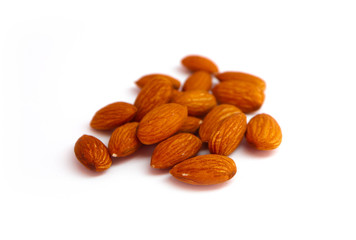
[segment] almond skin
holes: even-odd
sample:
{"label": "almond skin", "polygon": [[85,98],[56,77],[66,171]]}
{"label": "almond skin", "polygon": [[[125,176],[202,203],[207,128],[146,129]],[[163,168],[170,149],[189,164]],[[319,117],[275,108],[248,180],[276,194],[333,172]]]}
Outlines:
{"label": "almond skin", "polygon": [[216,154],[227,156],[231,154],[238,146],[243,138],[246,131],[247,123],[246,117],[244,113],[236,113],[227,118],[222,121],[220,125],[212,134],[209,140],[209,149],[211,153]]}
{"label": "almond skin", "polygon": [[180,85],[181,85],[180,81],[168,75],[162,74],[149,74],[142,77],[138,80],[135,82],[138,87],[143,88],[147,83],[153,79],[153,80],[159,78],[165,78],[171,81],[173,88],[178,89],[179,89]]}
{"label": "almond skin", "polygon": [[137,108],[131,104],[124,102],[115,102],[104,107],[97,111],[93,117],[90,123],[90,125],[93,129],[102,130],[111,130],[125,123],[130,121],[134,118],[137,111]]}
{"label": "almond skin", "polygon": [[139,124],[138,122],[130,122],[117,128],[112,134],[108,145],[109,152],[112,157],[122,157],[127,156],[137,151],[141,145],[141,143],[136,136],[137,128]]}
{"label": "almond skin", "polygon": [[88,135],[82,135],[77,141],[74,148],[74,151],[77,158],[84,166],[91,170],[98,171],[103,171],[107,169],[111,166],[112,162],[108,150],[104,144],[98,139],[92,136]]}
{"label": "almond skin", "polygon": [[172,103],[168,103],[155,108],[148,113],[141,121],[138,128],[137,132],[137,136],[142,143],[148,145],[154,144],[159,142],[171,136],[176,133],[180,129],[187,117],[187,107],[178,104]]}
{"label": "almond skin", "polygon": [[138,123],[146,114],[154,108],[169,102],[171,98],[172,92],[172,86],[171,81],[164,78],[160,78],[156,77],[153,81],[149,81],[141,90],[136,99],[134,104],[137,108],[137,113],[135,119]]}
{"label": "almond skin", "polygon": [[215,97],[211,94],[206,91],[200,90],[196,90],[192,91],[187,91],[180,95],[175,97],[173,100],[173,102],[186,106],[187,106],[188,110],[188,114],[191,116],[197,116],[195,117],[203,116],[208,113],[211,109],[217,105],[217,103]]}
{"label": "almond skin", "polygon": [[188,116],[181,127],[179,131],[180,132],[195,133],[198,129],[202,123],[203,121],[201,119],[194,117]]}
{"label": "almond skin", "polygon": [[246,137],[247,142],[259,150],[271,150],[277,148],[281,144],[282,138],[282,134],[281,129],[278,123],[274,118],[267,114],[259,114],[251,118],[247,126]]}
{"label": "almond skin", "polygon": [[236,166],[234,162],[231,158],[224,156],[213,154],[209,154],[207,155],[203,155],[188,159],[176,165],[170,170],[170,174],[174,177],[180,181],[190,184],[197,185],[209,185],[221,183],[226,181],[232,178],[236,173]]}
{"label": "almond skin", "polygon": [[192,134],[188,133],[180,133],[165,140],[158,144],[153,153],[151,160],[151,167],[159,169],[166,169],[170,168],[179,163],[191,157],[195,156],[200,149],[202,145],[202,143],[200,139]]}
{"label": "almond skin", "polygon": [[228,72],[219,73],[214,76],[221,82],[226,81],[243,81],[252,83],[263,90],[265,90],[266,86],[266,85],[265,81],[258,77],[251,74],[246,73],[242,72],[226,71]]}
{"label": "almond skin", "polygon": [[236,113],[238,113],[242,112],[240,109],[232,105],[226,104],[222,104],[213,108],[205,117],[200,127],[199,132],[200,137],[203,142],[208,142],[212,133],[213,133],[223,120],[228,117]]}
{"label": "almond skin", "polygon": [[211,73],[216,73],[218,72],[218,68],[216,64],[214,62],[207,58],[202,56],[196,55],[189,55],[182,59],[181,63],[187,68],[192,71],[205,71]]}
{"label": "almond skin", "polygon": [[178,90],[174,89],[173,89],[170,102],[173,102],[175,98],[183,94],[184,93]]}
{"label": "almond skin", "polygon": [[261,107],[263,103],[265,98],[264,91],[258,87],[254,84],[248,82],[236,81],[225,81],[216,85],[212,90],[214,95],[219,103],[225,104],[229,104],[234,105],[240,109],[245,113],[249,113],[257,110]]}
{"label": "almond skin", "polygon": [[190,77],[188,77],[183,86],[183,91],[198,90],[210,91],[212,84],[212,78],[210,74],[210,73],[203,71],[196,71],[198,72],[194,72]]}

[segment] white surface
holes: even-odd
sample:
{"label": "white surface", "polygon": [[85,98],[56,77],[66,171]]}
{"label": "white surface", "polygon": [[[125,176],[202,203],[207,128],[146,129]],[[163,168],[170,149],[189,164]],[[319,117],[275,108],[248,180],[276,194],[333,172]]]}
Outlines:
{"label": "white surface", "polygon": [[[356,239],[356,195],[355,118],[356,44],[354,1],[93,1],[0,1],[1,156],[0,169],[0,239],[263,239]],[[239,172],[229,183],[218,186],[196,187],[176,182],[168,173],[149,169],[151,147],[114,164],[107,172],[100,174],[91,173],[78,163],[73,154],[74,142],[83,134],[94,134],[106,143],[110,136],[90,129],[88,124],[94,112],[106,104],[116,101],[133,102],[138,91],[133,82],[143,75],[156,72],[169,74],[183,81],[188,75],[180,65],[180,59],[189,54],[202,54],[214,60],[222,70],[240,70],[260,76],[267,81],[266,100],[260,112],[267,112],[277,119],[283,129],[283,142],[278,150],[267,153],[256,153],[243,144],[231,156],[236,162]]]}

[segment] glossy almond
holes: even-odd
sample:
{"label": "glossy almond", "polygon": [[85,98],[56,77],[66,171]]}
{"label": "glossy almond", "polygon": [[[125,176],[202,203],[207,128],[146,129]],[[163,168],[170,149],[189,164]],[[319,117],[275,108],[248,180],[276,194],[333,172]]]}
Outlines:
{"label": "glossy almond", "polygon": [[199,128],[203,121],[199,118],[188,116],[179,130],[179,132],[195,133],[198,129]]}
{"label": "glossy almond", "polygon": [[112,162],[108,150],[104,144],[98,139],[92,136],[88,135],[84,135],[78,139],[75,145],[74,150],[76,156],[79,161],[86,167],[91,170],[100,171],[106,170],[111,166]]}
{"label": "glossy almond", "polygon": [[200,137],[203,142],[208,142],[212,133],[216,130],[216,129],[224,119],[236,113],[238,113],[242,112],[240,109],[232,105],[226,104],[222,104],[213,108],[205,117],[200,127],[199,132]]}
{"label": "glossy almond", "polygon": [[181,85],[180,81],[168,75],[162,74],[149,74],[142,77],[138,80],[135,83],[141,88],[143,88],[147,83],[153,79],[154,80],[158,78],[165,78],[171,81],[172,84],[175,89],[179,89],[180,85]]}
{"label": "glossy almond", "polygon": [[216,73],[218,72],[218,68],[216,64],[211,60],[205,57],[197,55],[189,55],[182,59],[181,63],[187,68],[192,71],[205,71],[211,73]]}
{"label": "glossy almond", "polygon": [[210,74],[210,73],[203,71],[196,71],[198,72],[194,72],[191,76],[188,77],[183,86],[183,91],[198,90],[203,90],[208,91],[211,89],[212,83],[212,78]]}
{"label": "glossy almond", "polygon": [[227,118],[222,121],[220,125],[212,134],[209,140],[209,149],[211,153],[216,154],[228,156],[237,148],[243,138],[246,130],[247,122],[246,117],[244,113],[236,113]]}
{"label": "glossy almond", "polygon": [[137,114],[134,120],[139,122],[146,114],[154,108],[169,102],[171,98],[172,92],[172,85],[170,81],[165,78],[157,78],[153,81],[149,81],[141,90],[136,99],[134,104],[137,108]]}
{"label": "glossy almond", "polygon": [[133,153],[138,150],[141,145],[141,143],[138,139],[136,135],[137,132],[138,122],[130,122],[117,128],[112,134],[108,145],[109,152],[112,157],[122,157],[127,156]]}
{"label": "glossy almond", "polygon": [[168,103],[155,108],[148,113],[141,121],[137,131],[137,135],[140,141],[144,144],[149,145],[157,143],[171,136],[176,133],[180,129],[184,122],[187,117],[187,108],[179,104],[173,103]]}
{"label": "glossy almond", "polygon": [[115,102],[104,107],[97,111],[93,117],[90,123],[90,126],[95,129],[100,130],[111,130],[127,122],[128,122],[134,118],[137,111],[137,108],[131,104],[124,102]]}
{"label": "glossy almond", "polygon": [[258,77],[251,74],[246,73],[242,72],[226,71],[228,72],[219,73],[214,76],[221,82],[226,81],[240,81],[249,82],[254,84],[263,90],[265,90],[266,86],[266,85],[265,81]]}
{"label": "glossy almond", "polygon": [[192,134],[188,133],[179,133],[165,140],[158,144],[153,153],[151,160],[151,167],[161,169],[165,169],[170,168],[177,164],[191,157],[195,156],[200,149],[202,145],[202,143],[200,139]]}
{"label": "glossy almond", "polygon": [[260,88],[253,84],[248,82],[236,81],[225,81],[216,85],[212,90],[214,95],[219,103],[225,104],[229,104],[234,105],[240,109],[245,113],[249,113],[257,110],[261,107],[263,103],[265,98],[264,91]]}
{"label": "glossy almond", "polygon": [[176,165],[170,170],[170,174],[174,177],[180,181],[190,184],[197,185],[209,185],[221,183],[226,181],[232,178],[236,173],[236,167],[235,162],[231,158],[224,156],[213,154],[209,154],[207,155],[203,155],[188,159]]}
{"label": "glossy almond", "polygon": [[267,114],[259,114],[251,118],[247,126],[246,137],[247,142],[259,150],[271,150],[277,148],[281,144],[282,138],[282,134],[281,129],[278,123],[274,118]]}
{"label": "glossy almond", "polygon": [[173,99],[173,102],[186,106],[187,106],[188,110],[188,114],[191,116],[197,116],[195,117],[203,116],[209,112],[212,108],[216,106],[217,103],[215,97],[211,94],[206,91],[200,90],[196,90],[192,91],[187,91]]}

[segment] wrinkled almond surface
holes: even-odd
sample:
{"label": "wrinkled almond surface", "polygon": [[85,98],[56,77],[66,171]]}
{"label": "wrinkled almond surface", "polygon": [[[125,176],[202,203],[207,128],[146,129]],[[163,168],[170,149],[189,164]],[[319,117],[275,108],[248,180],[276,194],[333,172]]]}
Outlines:
{"label": "wrinkled almond surface", "polygon": [[208,91],[211,89],[212,83],[212,78],[210,74],[210,73],[203,71],[197,71],[188,77],[183,86],[183,91],[198,90],[203,90]]}
{"label": "wrinkled almond surface", "polygon": [[202,123],[203,121],[201,119],[194,117],[188,116],[179,130],[179,132],[195,133],[198,129]]}
{"label": "wrinkled almond surface", "polygon": [[180,81],[168,75],[162,74],[150,74],[142,77],[138,80],[136,82],[137,86],[141,87],[140,88],[144,87],[145,84],[153,79],[154,80],[158,78],[165,78],[171,81],[173,86],[175,89],[179,89],[181,83],[180,82]]}
{"label": "wrinkled almond surface", "polygon": [[263,90],[265,90],[266,86],[266,85],[265,81],[258,77],[251,74],[246,73],[242,72],[226,71],[228,72],[219,73],[214,76],[220,81],[242,81],[249,82],[254,84]]}
{"label": "wrinkled almond surface", "polygon": [[218,68],[216,64],[212,61],[209,59],[205,57],[197,55],[189,55],[182,59],[182,64],[187,68],[192,71],[205,71],[211,73],[216,73],[218,72]]}

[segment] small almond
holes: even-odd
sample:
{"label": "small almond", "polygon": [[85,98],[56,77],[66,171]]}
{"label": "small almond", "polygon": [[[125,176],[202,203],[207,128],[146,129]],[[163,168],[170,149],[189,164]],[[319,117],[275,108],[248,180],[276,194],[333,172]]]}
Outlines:
{"label": "small almond", "polygon": [[207,58],[202,56],[194,55],[189,55],[182,59],[182,64],[187,68],[192,71],[201,71],[199,70],[205,71],[211,73],[216,73],[218,72],[218,68],[216,64],[214,62]]}
{"label": "small almond", "polygon": [[228,72],[219,73],[214,76],[221,82],[226,81],[242,81],[249,82],[254,84],[263,90],[265,90],[266,86],[266,85],[265,81],[258,77],[251,74],[246,73],[242,72],[226,71]]}
{"label": "small almond", "polygon": [[148,82],[155,79],[160,78],[165,78],[171,81],[173,86],[175,89],[179,89],[180,85],[181,85],[180,81],[168,75],[162,74],[150,74],[142,77],[138,80],[136,82],[137,86],[140,86],[138,87],[143,88],[146,84]]}
{"label": "small almond", "polygon": [[203,121],[201,119],[194,117],[188,116],[179,130],[179,132],[195,133],[198,129],[199,128]]}
{"label": "small almond", "polygon": [[183,91],[198,90],[203,90],[208,91],[211,89],[212,83],[212,78],[210,74],[210,73],[203,71],[196,71],[198,72],[194,72],[191,76],[188,77],[183,86]]}

